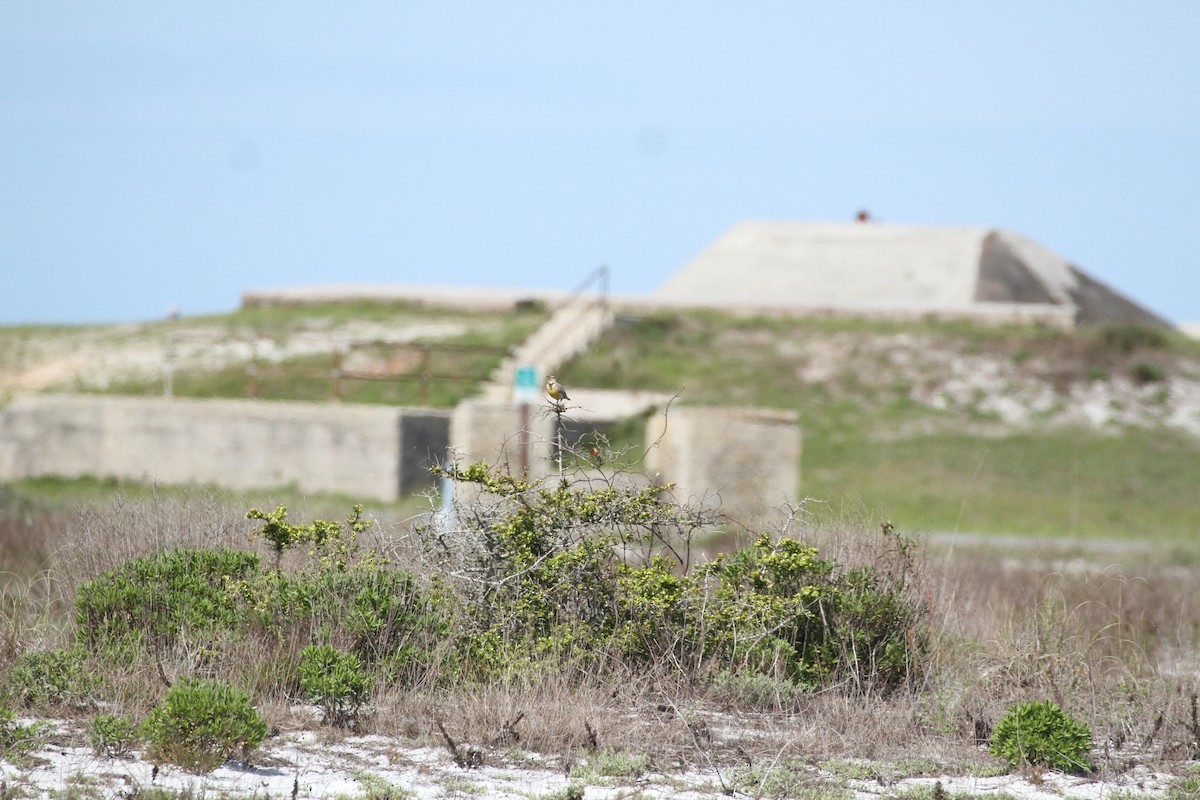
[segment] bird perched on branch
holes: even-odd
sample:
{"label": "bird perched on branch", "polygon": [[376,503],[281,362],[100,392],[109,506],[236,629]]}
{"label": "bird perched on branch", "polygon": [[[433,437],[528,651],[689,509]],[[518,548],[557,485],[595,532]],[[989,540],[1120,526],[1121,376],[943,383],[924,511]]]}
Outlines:
{"label": "bird perched on branch", "polygon": [[545,388],[548,395],[556,401],[562,401],[570,399],[564,387],[559,383],[554,375],[547,376]]}

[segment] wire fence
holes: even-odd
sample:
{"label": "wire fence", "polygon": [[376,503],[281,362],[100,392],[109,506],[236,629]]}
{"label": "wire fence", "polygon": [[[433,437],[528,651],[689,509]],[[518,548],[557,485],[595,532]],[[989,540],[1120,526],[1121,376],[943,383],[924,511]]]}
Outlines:
{"label": "wire fence", "polygon": [[[500,346],[435,343],[388,343],[368,342],[341,344],[326,353],[315,353],[303,358],[304,363],[283,363],[261,357],[252,346],[249,359],[243,365],[234,365],[217,374],[194,370],[180,371],[173,362],[168,364],[164,378],[164,395],[236,396],[239,392],[248,399],[287,399],[414,403],[423,407],[444,403],[445,398],[462,395],[464,385],[484,382],[512,349]],[[364,390],[364,386],[383,387],[377,390]]]}

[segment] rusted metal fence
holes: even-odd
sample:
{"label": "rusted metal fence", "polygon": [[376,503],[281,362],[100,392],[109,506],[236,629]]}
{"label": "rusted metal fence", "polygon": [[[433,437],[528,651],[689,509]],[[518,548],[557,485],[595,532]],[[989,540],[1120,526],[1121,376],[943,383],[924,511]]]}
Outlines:
{"label": "rusted metal fence", "polygon": [[246,383],[245,397],[253,399],[263,397],[261,381],[268,376],[274,380],[292,378],[327,379],[330,387],[329,399],[336,402],[344,401],[349,385],[355,382],[374,382],[398,384],[418,384],[418,402],[421,407],[429,406],[431,388],[439,383],[468,383],[486,380],[488,370],[481,376],[477,371],[454,369],[454,361],[461,361],[463,356],[476,357],[494,357],[497,363],[510,352],[509,348],[481,345],[425,344],[406,344],[388,345],[385,349],[392,355],[407,353],[415,355],[417,359],[415,368],[394,372],[374,370],[367,371],[346,368],[346,360],[360,347],[381,348],[376,342],[363,345],[346,345],[337,347],[330,353],[328,366],[299,366],[265,362],[253,354],[245,367]]}

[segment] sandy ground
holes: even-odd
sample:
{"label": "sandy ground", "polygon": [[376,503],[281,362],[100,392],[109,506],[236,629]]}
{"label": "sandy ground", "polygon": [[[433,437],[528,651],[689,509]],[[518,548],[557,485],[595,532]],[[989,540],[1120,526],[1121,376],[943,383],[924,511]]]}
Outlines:
{"label": "sandy ground", "polygon": [[[447,749],[421,746],[382,736],[338,737],[315,731],[286,732],[266,740],[251,764],[231,762],[205,775],[192,774],[167,764],[159,768],[139,758],[109,758],[95,755],[89,747],[80,745],[82,733],[70,720],[49,721],[60,733],[20,764],[0,763],[3,796],[55,798],[57,792],[76,788],[86,797],[132,797],[153,788],[199,797],[260,798],[412,797],[426,799],[460,797],[527,799],[552,796],[572,786],[582,788],[586,798],[705,798],[725,796],[755,797],[759,788],[727,771],[695,770],[666,774],[649,771],[637,777],[566,776],[557,759],[511,750],[483,752],[483,765],[472,769],[456,766]],[[1110,780],[1049,773],[977,777],[968,776],[916,777],[893,781],[848,779],[811,767],[797,785],[849,789],[859,798],[892,797],[940,784],[946,792],[983,796],[1010,796],[1022,800],[1101,799],[1109,797],[1166,796],[1173,778],[1140,768]],[[737,783],[731,794],[723,789]]]}

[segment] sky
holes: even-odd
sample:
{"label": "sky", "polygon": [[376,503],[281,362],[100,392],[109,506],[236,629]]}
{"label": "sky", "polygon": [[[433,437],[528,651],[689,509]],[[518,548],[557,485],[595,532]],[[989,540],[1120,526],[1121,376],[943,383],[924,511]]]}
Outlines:
{"label": "sky", "polygon": [[1033,238],[1101,280],[1174,321],[1200,321],[1200,2],[1117,2],[708,2],[354,2],[14,2],[0,5],[0,324],[120,322],[233,310],[244,290],[324,284],[425,284],[571,290],[602,264],[617,295],[651,292],[739,220],[850,221],[860,208],[891,224],[1004,227]]}

